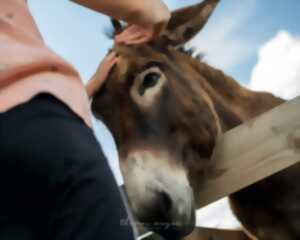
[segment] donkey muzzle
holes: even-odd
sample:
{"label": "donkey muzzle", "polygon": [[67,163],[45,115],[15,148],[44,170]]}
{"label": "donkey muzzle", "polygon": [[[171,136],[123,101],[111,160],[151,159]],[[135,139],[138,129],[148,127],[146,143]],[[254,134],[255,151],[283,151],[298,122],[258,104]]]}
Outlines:
{"label": "donkey muzzle", "polygon": [[182,166],[176,165],[170,159],[168,154],[156,153],[149,151],[137,151],[129,156],[122,168],[124,175],[126,190],[134,215],[143,226],[163,236],[168,239],[175,239],[179,237],[188,235],[194,229],[195,223],[195,214],[193,192],[188,182],[185,170]]}

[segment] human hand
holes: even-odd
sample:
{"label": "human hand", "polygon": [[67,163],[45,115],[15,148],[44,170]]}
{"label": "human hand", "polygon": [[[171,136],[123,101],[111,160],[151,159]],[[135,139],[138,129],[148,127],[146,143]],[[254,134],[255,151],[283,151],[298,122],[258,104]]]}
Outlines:
{"label": "human hand", "polygon": [[112,51],[106,56],[104,58],[98,67],[96,71],[97,78],[102,82],[102,81],[106,80],[106,79],[112,68],[117,62],[118,61],[118,57],[116,53]]}
{"label": "human hand", "polygon": [[86,87],[87,92],[89,97],[91,98],[102,86],[105,81],[108,77],[108,76],[112,69],[118,61],[118,58],[115,52],[112,52],[106,56],[102,61],[96,71],[96,72],[92,78],[88,83]]}
{"label": "human hand", "polygon": [[121,0],[103,1],[95,0],[71,0],[73,1],[94,10],[109,16],[115,19],[121,20],[128,23],[129,27],[124,31],[124,33],[116,38],[116,42],[120,43],[125,41],[129,44],[136,44],[150,41],[151,40],[158,36],[171,17],[171,13],[168,8],[166,4],[161,0],[125,0],[127,1]]}
{"label": "human hand", "polygon": [[128,45],[140,44],[148,42],[154,39],[160,32],[162,28],[163,30],[163,26],[162,24],[158,25],[148,26],[142,26],[134,24],[127,27],[126,27],[124,31],[117,35],[116,34],[115,41],[117,43],[124,43]]}

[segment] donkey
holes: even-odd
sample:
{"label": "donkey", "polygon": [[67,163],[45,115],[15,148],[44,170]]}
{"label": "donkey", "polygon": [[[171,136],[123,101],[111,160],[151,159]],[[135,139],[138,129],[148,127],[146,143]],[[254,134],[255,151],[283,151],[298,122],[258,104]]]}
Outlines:
{"label": "donkey", "polygon": [[[198,4],[175,11],[165,31],[155,40],[150,43],[133,46],[118,44],[113,46],[113,50],[119,55],[120,61],[111,72],[105,84],[96,94],[92,102],[92,110],[94,115],[105,122],[115,138],[120,157],[120,163],[125,182],[125,187],[132,210],[137,219],[145,224],[151,229],[169,238],[187,235],[192,231],[195,224],[194,196],[205,178],[218,137],[224,132],[284,102],[285,101],[268,93],[251,91],[243,87],[222,72],[178,49],[201,30],[218,4],[219,0],[205,0]],[[251,186],[230,196],[232,210],[244,227],[247,233],[255,239],[266,240],[290,240],[300,239],[300,190],[295,180],[300,173],[300,166],[296,166]],[[115,32],[121,31],[121,25],[115,21]]]}

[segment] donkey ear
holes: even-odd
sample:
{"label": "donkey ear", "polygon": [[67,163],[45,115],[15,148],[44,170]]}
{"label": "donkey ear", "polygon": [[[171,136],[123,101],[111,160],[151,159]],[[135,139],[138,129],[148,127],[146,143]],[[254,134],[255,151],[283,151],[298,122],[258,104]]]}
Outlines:
{"label": "donkey ear", "polygon": [[114,29],[114,35],[116,35],[122,32],[123,31],[123,27],[120,21],[116,19],[112,18],[111,19],[111,23]]}
{"label": "donkey ear", "polygon": [[166,29],[162,34],[162,38],[166,40],[169,45],[177,46],[185,43],[194,37],[204,26],[214,10],[220,0],[205,0],[200,3],[196,5],[181,9],[173,12],[170,20]]}

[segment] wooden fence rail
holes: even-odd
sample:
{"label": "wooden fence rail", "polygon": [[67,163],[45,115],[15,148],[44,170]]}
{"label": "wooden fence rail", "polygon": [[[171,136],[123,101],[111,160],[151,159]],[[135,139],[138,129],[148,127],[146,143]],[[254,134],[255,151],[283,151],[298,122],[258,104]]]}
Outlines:
{"label": "wooden fence rail", "polygon": [[206,205],[229,195],[233,193],[300,162],[300,96],[275,108],[270,111],[235,128],[224,134],[217,145],[212,161],[214,170],[211,172],[216,172],[221,173],[216,176],[209,178],[202,186],[196,197],[196,204],[198,209]]}
{"label": "wooden fence rail", "polygon": [[[251,240],[240,230],[228,230],[214,229],[197,227],[192,234],[184,239],[185,240]],[[163,238],[157,235],[153,234],[146,237],[143,239],[150,240],[164,240]]]}
{"label": "wooden fence rail", "polygon": [[186,238],[184,239],[187,240],[250,240],[242,231],[238,230],[234,231],[235,230],[225,230],[217,229],[203,228],[197,227],[192,234]]}

